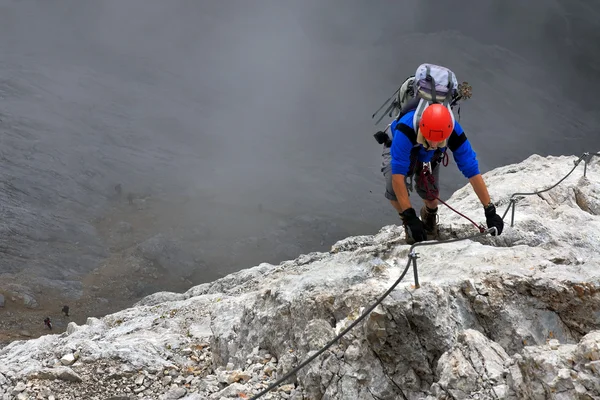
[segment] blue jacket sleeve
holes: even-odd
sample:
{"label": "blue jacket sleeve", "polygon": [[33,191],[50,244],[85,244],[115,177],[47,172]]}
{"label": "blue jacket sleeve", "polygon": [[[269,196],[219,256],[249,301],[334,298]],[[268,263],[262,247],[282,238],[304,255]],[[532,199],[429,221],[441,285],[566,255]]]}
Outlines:
{"label": "blue jacket sleeve", "polygon": [[[400,174],[405,176],[408,172],[410,164],[410,156],[413,145],[406,135],[401,132],[395,132],[390,150],[391,156],[391,164],[392,174]],[[393,124],[390,128],[395,129],[396,124]]]}
{"label": "blue jacket sleeve", "polygon": [[456,120],[454,128],[454,131],[449,140],[448,146],[452,152],[458,168],[464,176],[468,179],[480,173],[478,162],[475,151],[472,148],[470,143],[466,137],[463,129]]}

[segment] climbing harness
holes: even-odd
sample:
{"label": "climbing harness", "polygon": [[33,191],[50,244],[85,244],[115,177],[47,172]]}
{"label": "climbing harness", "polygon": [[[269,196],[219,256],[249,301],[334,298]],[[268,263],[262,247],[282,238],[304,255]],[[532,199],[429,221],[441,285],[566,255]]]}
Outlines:
{"label": "climbing harness", "polygon": [[445,167],[447,166],[449,161],[449,157],[447,153],[448,152],[442,152],[441,159],[440,158],[440,163]]}
{"label": "climbing harness", "polygon": [[[405,182],[409,191],[413,191],[413,177],[415,173],[418,173],[417,182],[418,186],[425,188],[426,195],[426,199],[430,201],[438,199],[437,200],[462,217],[468,220],[482,233],[486,230],[485,226],[478,224],[470,218],[455,209],[441,199],[439,197],[439,190],[435,184],[435,178],[432,171],[439,164],[443,165],[444,167],[448,165],[449,158],[447,152],[440,151],[435,154],[431,162],[423,163],[420,167],[416,167],[416,171],[412,171],[412,174],[406,176]],[[413,162],[416,164],[416,158]],[[411,165],[414,170],[415,166]]]}
{"label": "climbing harness", "polygon": [[[301,369],[307,365],[337,342],[375,309],[397,286],[404,278],[412,263],[413,269],[415,286],[416,290],[420,288],[418,276],[417,263],[418,255],[414,249],[421,246],[426,246],[441,245],[470,239],[491,234],[495,237],[498,232],[496,227],[485,229],[478,225],[479,233],[466,237],[449,239],[441,241],[430,241],[418,242],[411,245],[408,256],[408,261],[401,275],[387,291],[379,298],[343,331],[331,340],[321,349],[285,375],[253,397],[249,400],[256,400],[263,396],[297,373]],[[565,180],[583,160],[585,164],[584,169],[584,176],[586,176],[587,169],[587,165],[595,155],[600,157],[600,152],[592,154],[586,152],[576,161],[574,167],[568,174],[555,184],[549,188],[534,192],[528,193],[515,193],[511,196],[509,204],[502,218],[504,219],[509,209],[512,207],[513,220],[516,200],[514,196],[536,195],[552,189]],[[429,171],[429,166],[424,166],[423,170],[420,175],[430,183],[429,176],[433,177]],[[437,194],[437,191],[428,189],[427,194],[430,195]],[[460,215],[469,219],[455,210],[442,201],[447,206]],[[511,219],[511,227],[514,223]]]}
{"label": "climbing harness", "polygon": [[[455,209],[439,198],[439,189],[435,185],[435,177],[429,169],[429,163],[424,163],[418,178],[419,185],[426,188],[426,198],[431,201],[436,199],[453,211],[464,218],[468,220],[482,233],[487,229],[481,224],[479,225],[470,218]],[[447,166],[447,161],[446,164],[443,166]]]}

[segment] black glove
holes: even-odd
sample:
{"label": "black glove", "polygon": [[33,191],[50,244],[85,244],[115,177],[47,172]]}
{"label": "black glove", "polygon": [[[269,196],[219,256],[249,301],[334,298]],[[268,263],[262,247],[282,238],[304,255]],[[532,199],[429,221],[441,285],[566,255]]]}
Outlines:
{"label": "black glove", "polygon": [[414,208],[409,208],[400,213],[400,215],[405,226],[406,226],[408,234],[415,242],[419,242],[427,240],[427,236],[425,231],[423,222],[417,216]]}
{"label": "black glove", "polygon": [[[504,225],[502,218],[496,214],[496,209],[493,203],[490,203],[488,206],[484,207],[485,214],[486,218],[486,221],[488,228],[496,227],[498,236],[502,233]],[[496,233],[492,233],[493,236],[496,236]]]}
{"label": "black glove", "polygon": [[391,147],[392,142],[388,134],[382,131],[378,131],[378,132],[374,134],[374,137],[379,144],[385,144],[387,148],[388,147]]}

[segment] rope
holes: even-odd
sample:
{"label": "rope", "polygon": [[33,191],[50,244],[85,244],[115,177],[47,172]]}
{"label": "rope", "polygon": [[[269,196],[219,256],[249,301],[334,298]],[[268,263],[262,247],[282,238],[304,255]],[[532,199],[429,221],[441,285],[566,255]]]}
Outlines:
{"label": "rope", "polygon": [[[480,225],[479,226],[469,218],[455,210],[439,198],[439,191],[432,185],[434,189],[429,189],[429,185],[425,185],[428,199],[430,195],[435,194],[435,198],[455,212],[472,222],[480,231],[480,233],[462,238],[456,238],[439,241],[430,241],[413,243],[409,250],[409,259],[403,272],[393,285],[373,304],[365,311],[351,324],[339,334],[331,340],[321,349],[284,376],[250,399],[254,400],[258,399],[281,384],[311,362],[338,341],[376,308],[396,287],[404,278],[411,264],[413,262],[415,278],[415,286],[419,288],[416,261],[417,255],[414,250],[414,247],[438,245],[461,241],[471,239],[489,234],[493,232],[497,235],[497,230],[495,227],[487,229]],[[554,185],[546,189],[530,193],[514,193],[510,199],[510,203],[505,212],[502,218],[503,220],[512,205],[514,210],[515,196],[532,195],[536,195],[552,189],[565,180],[575,169],[584,158],[586,158],[586,167],[588,160],[595,156],[600,156],[600,152],[594,154],[584,153],[575,163],[575,165],[569,173]],[[426,179],[426,183],[434,183],[435,180],[432,174],[428,172],[428,167],[424,166],[419,178]],[[443,165],[447,166],[447,160]],[[441,160],[443,163],[444,155]]]}
{"label": "rope", "polygon": [[279,385],[297,372],[316,358],[334,344],[376,308],[395,288],[403,279],[408,271],[412,259],[409,259],[403,272],[397,280],[380,298],[349,326],[328,343],[320,350],[284,376],[249,400],[254,400],[259,398]]}
{"label": "rope", "polygon": [[497,227],[493,227],[484,230],[484,231],[473,235],[461,238],[457,238],[449,239],[441,241],[433,241],[419,242],[412,244],[409,251],[409,255],[414,252],[414,247],[423,246],[431,246],[435,245],[451,243],[466,240],[475,238],[480,236],[484,236],[492,233],[497,234]]}
{"label": "rope", "polygon": [[[435,186],[435,178],[429,170],[428,166],[424,165],[419,175],[418,179],[422,187],[425,187],[426,191],[426,197],[428,200],[432,200],[436,199],[453,211],[464,218],[470,221],[481,232],[485,232],[485,227],[476,223],[470,218],[456,210],[439,198],[439,191]],[[537,195],[548,191],[556,187],[571,175],[583,159],[587,170],[587,163],[595,156],[600,156],[600,152],[591,154],[588,152],[584,152],[574,163],[574,165],[570,172],[553,185],[545,189],[528,193],[522,193],[518,192],[511,195],[508,206],[502,216],[503,221],[512,206],[513,212],[510,225],[513,226],[515,205],[517,200],[515,197],[520,196]],[[448,163],[448,156],[446,152],[444,152],[440,161],[445,167]]]}
{"label": "rope", "polygon": [[[537,195],[553,189],[561,183],[568,177],[573,173],[582,160],[585,160],[585,165],[587,168],[587,163],[595,156],[600,156],[600,152],[593,154],[586,152],[580,156],[578,160],[574,161],[574,166],[567,175],[566,175],[555,184],[545,189],[528,193],[520,193],[518,192],[511,195],[509,202],[509,204],[502,217],[504,219],[510,208],[513,207],[513,221],[514,219],[514,209],[516,201],[515,196],[520,196]],[[512,220],[511,225],[512,227]]]}
{"label": "rope", "polygon": [[[482,233],[487,229],[482,225],[479,225],[471,219],[462,213],[456,210],[445,202],[439,198],[439,191],[435,185],[435,178],[429,170],[428,165],[424,165],[419,175],[418,180],[421,187],[425,187],[426,193],[426,197],[429,201],[436,199],[453,211],[464,218],[468,220]],[[444,164],[441,165],[447,166],[448,156],[444,151],[444,155],[440,161]],[[445,164],[443,162],[445,158]]]}
{"label": "rope", "polygon": [[468,220],[482,233],[486,230],[484,226],[480,224],[481,225],[479,225],[470,218],[458,211],[453,208],[445,202],[438,197],[435,198],[447,207],[459,215]]}
{"label": "rope", "polygon": [[[461,238],[456,238],[435,242],[419,242],[412,245],[409,250],[409,259],[403,272],[393,285],[370,307],[359,316],[355,321],[329,342],[321,349],[284,376],[256,395],[249,400],[254,400],[258,399],[281,384],[290,377],[296,374],[302,368],[307,365],[320,355],[338,341],[377,307],[396,287],[404,278],[411,264],[417,258],[413,248],[420,246],[426,246],[437,245],[461,241],[471,239],[489,234],[493,232],[497,233],[496,227],[493,227],[477,234]],[[417,288],[420,285],[416,284]],[[416,268],[415,275],[416,277]]]}

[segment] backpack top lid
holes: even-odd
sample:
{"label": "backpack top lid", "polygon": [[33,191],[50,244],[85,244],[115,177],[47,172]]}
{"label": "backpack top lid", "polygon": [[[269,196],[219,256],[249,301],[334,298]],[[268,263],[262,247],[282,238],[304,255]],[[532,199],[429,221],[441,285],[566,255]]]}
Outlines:
{"label": "backpack top lid", "polygon": [[419,66],[416,71],[414,81],[415,91],[415,95],[431,103],[441,103],[448,106],[452,100],[458,93],[458,82],[454,73],[449,68],[428,63],[424,63]]}
{"label": "backpack top lid", "polygon": [[454,125],[455,120],[451,105],[452,99],[458,96],[458,82],[455,74],[449,68],[428,63],[424,63],[417,68],[414,81],[414,87],[415,97],[418,101],[413,119],[413,127],[417,130],[423,113],[428,106],[434,103],[439,103],[448,108]]}

